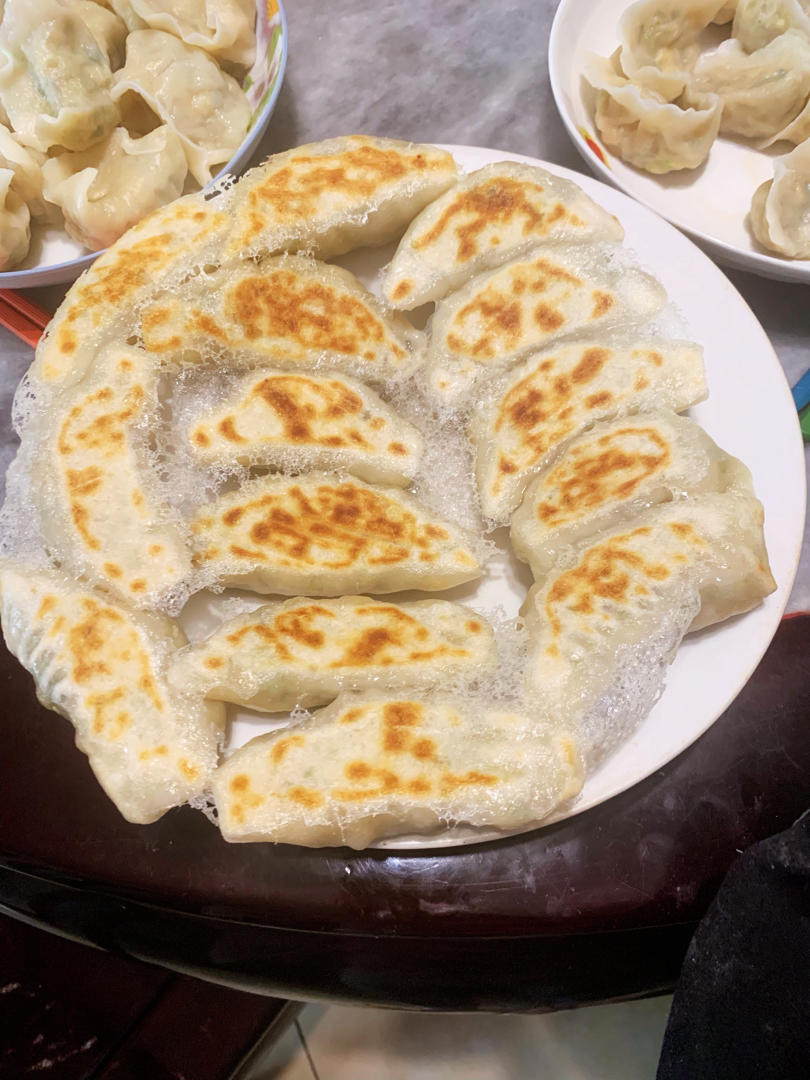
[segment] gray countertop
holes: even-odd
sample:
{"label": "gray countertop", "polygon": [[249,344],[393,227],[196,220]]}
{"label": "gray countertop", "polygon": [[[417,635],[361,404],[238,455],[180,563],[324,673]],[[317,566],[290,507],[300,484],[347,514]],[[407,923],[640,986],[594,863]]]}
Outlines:
{"label": "gray countertop", "polygon": [[[277,109],[255,160],[297,144],[355,131],[417,140],[485,146],[530,155],[585,172],[585,166],[569,140],[556,111],[548,82],[547,41],[556,3],[552,0],[503,0],[496,4],[473,0],[355,0],[329,4],[320,0],[286,0],[289,29],[289,62]],[[792,384],[810,364],[805,344],[810,340],[810,291],[806,286],[765,280],[743,272],[729,271],[728,275],[766,329]],[[9,425],[9,407],[14,388],[31,359],[31,350],[0,328],[0,354],[4,359],[0,390],[0,467],[4,470],[14,451]],[[810,608],[810,545],[806,533],[799,574],[788,609]],[[50,310],[59,302],[64,288],[31,289],[31,298]]]}

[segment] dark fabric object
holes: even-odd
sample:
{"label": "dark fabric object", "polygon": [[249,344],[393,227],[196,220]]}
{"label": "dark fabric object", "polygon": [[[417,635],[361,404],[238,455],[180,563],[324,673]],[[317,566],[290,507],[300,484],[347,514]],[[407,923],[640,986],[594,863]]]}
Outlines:
{"label": "dark fabric object", "polygon": [[656,1080],[808,1080],[810,1076],[810,812],[788,830],[751,846],[735,863],[692,940],[674,996]]}

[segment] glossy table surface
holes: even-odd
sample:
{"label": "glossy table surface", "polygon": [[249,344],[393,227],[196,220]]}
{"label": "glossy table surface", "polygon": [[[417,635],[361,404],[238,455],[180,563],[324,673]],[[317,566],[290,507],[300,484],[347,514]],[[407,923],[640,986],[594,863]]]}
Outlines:
{"label": "glossy table surface", "polygon": [[728,712],[696,744],[654,776],[599,808],[525,836],[450,852],[423,854],[318,850],[266,845],[227,845],[204,817],[188,810],[175,810],[150,827],[126,824],[97,785],[66,721],[31,703],[30,677],[5,653],[0,656],[4,701],[2,732],[5,780],[0,800],[0,901],[41,923],[69,931],[87,940],[242,987],[298,997],[335,996],[351,1000],[446,1008],[538,1008],[645,993],[671,985],[692,928],[701,916],[735,854],[754,840],[787,827],[810,803],[810,616],[787,618],[754,677]]}
{"label": "glossy table surface", "polygon": [[[672,986],[690,935],[739,849],[790,824],[810,803],[810,616],[786,619],[753,680],[724,716],[690,750],[632,790],[572,820],[519,838],[446,853],[360,853],[224,843],[203,816],[183,809],[146,828],[124,823],[94,781],[67,722],[35,705],[29,676],[0,649],[0,747],[0,904],[43,925],[70,931],[85,940],[236,986],[294,997],[325,997],[427,1008],[544,1009],[650,993]],[[289,0],[290,56],[287,80],[260,156],[298,143],[352,130],[426,140],[498,147],[583,169],[555,114],[547,83],[545,52],[554,3],[518,0],[491,5],[348,0],[338,13],[316,0]],[[791,382],[807,367],[810,313],[805,287],[729,274],[769,332]],[[31,353],[0,333],[3,367],[1,453],[7,462],[14,450],[7,403]],[[806,543],[792,609],[810,607],[810,546]],[[32,298],[52,307],[59,290],[36,290]]]}

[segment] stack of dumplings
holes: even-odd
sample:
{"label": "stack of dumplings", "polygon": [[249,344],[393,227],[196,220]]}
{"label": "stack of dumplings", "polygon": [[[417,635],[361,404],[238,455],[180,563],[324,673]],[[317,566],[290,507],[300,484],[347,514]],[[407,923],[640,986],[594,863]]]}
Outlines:
{"label": "stack of dumplings", "polygon": [[[607,147],[629,164],[654,174],[697,168],[704,163],[717,135],[749,140],[759,149],[778,143],[792,143],[797,149],[775,162],[774,177],[754,192],[748,223],[757,241],[770,251],[792,258],[810,258],[810,172],[807,145],[810,134],[810,17],[799,0],[741,0],[731,5],[722,0],[676,0],[663,9],[659,0],[640,0],[626,10],[619,24],[620,45],[609,59],[590,54],[583,75],[595,92],[594,121]],[[717,44],[718,25],[731,36]]]}
{"label": "stack of dumplings", "polygon": [[245,140],[253,109],[242,87],[256,53],[254,0],[223,0],[178,5],[156,0],[6,0],[0,9],[0,271],[13,268],[25,259],[31,242],[31,225],[63,227],[69,236],[92,251],[107,247],[143,217],[189,190],[204,186]]}
{"label": "stack of dumplings", "polygon": [[[144,823],[187,801],[214,816],[227,840],[363,847],[387,838],[526,828],[566,812],[592,769],[650,709],[683,634],[753,607],[774,588],[764,546],[762,512],[748,470],[681,413],[707,396],[700,346],[664,337],[654,321],[667,295],[622,246],[622,227],[572,183],[538,168],[503,161],[460,178],[452,155],[434,147],[352,135],[279,154],[211,198],[193,194],[154,212],[115,243],[71,289],[43,338],[14,402],[20,442],[0,519],[0,613],[7,646],[33,675],[39,700],[67,717],[101,784],[127,820]],[[478,611],[475,592],[504,525],[535,580],[518,621],[489,605]],[[380,299],[331,258],[353,248],[400,241],[379,282]],[[237,748],[228,747],[227,707],[264,714],[270,731]],[[436,306],[424,331],[406,313],[430,301]],[[628,669],[640,671],[639,688],[626,686]],[[605,719],[625,711],[619,730]]]}

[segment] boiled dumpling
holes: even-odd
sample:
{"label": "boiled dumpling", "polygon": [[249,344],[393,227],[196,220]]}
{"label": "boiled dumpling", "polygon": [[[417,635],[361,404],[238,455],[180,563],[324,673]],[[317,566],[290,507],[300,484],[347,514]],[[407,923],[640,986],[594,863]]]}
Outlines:
{"label": "boiled dumpling", "polygon": [[118,109],[111,97],[111,71],[108,61],[79,15],[54,0],[44,0],[34,5],[22,0],[7,0],[0,29],[0,98],[20,142],[43,151],[58,145],[70,150],[82,150],[103,139],[119,121]]}
{"label": "boiled dumpling", "polygon": [[750,214],[751,227],[758,241],[766,248],[794,258],[810,258],[810,138],[800,144],[790,153],[774,162],[774,179],[763,183],[754,193]]}
{"label": "boiled dumpling", "polygon": [[113,72],[123,65],[125,53],[125,40],[128,32],[125,24],[114,12],[95,0],[68,0],[68,4],[84,22],[102,52],[106,56]]}
{"label": "boiled dumpling", "polygon": [[634,80],[639,69],[649,67],[666,72],[689,72],[700,52],[699,35],[712,21],[727,20],[728,14],[726,0],[639,0],[624,11],[619,27],[621,42],[621,66],[623,71]]}
{"label": "boiled dumpling", "polygon": [[51,555],[73,573],[80,573],[115,596],[138,606],[154,606],[189,572],[189,558],[181,528],[170,520],[158,492],[155,470],[148,460],[143,428],[157,410],[157,376],[149,357],[135,348],[119,347],[96,361],[92,379],[58,402],[58,407],[43,419],[44,431],[34,422],[25,437],[38,442],[32,478],[37,488],[44,538]]}
{"label": "boiled dumpling", "polygon": [[264,371],[240,378],[224,401],[198,418],[188,427],[187,436],[192,453],[200,463],[222,465],[233,464],[282,467],[290,473],[318,469],[342,469],[370,482],[406,486],[413,478],[420,463],[423,441],[420,433],[360,382],[344,376]]}
{"label": "boiled dumpling", "polygon": [[167,618],[149,613],[137,614],[61,574],[5,563],[0,570],[0,611],[5,644],[33,676],[39,701],[70,719],[76,730],[76,744],[87,756],[98,781],[126,819],[140,824],[154,821],[167,810],[203,793],[217,764],[218,744],[223,734],[225,716],[222,704],[204,701],[194,688],[182,693],[170,686],[165,677],[168,660],[187,640],[178,626]]}
{"label": "boiled dumpling", "polygon": [[561,456],[534,478],[511,522],[511,540],[515,554],[529,562],[535,579],[543,579],[564,551],[603,530],[631,524],[638,512],[658,503],[707,492],[735,491],[752,494],[750,473],[740,461],[723,452],[695,422],[666,411],[637,415],[599,424],[568,444]]}
{"label": "boiled dumpling", "polygon": [[774,136],[798,116],[810,94],[810,40],[796,30],[781,35],[749,56],[734,39],[722,43],[714,52],[700,56],[689,84],[689,95],[710,93],[717,94],[723,103],[720,131],[750,137]]}
{"label": "boiled dumpling", "polygon": [[576,742],[567,732],[543,727],[527,717],[482,703],[445,695],[405,698],[381,692],[343,696],[329,707],[289,729],[256,738],[233,754],[214,776],[213,792],[223,837],[231,842],[270,841],[312,846],[345,845],[360,849],[388,835],[434,832],[456,823],[488,828],[516,828],[540,821],[581,789],[583,773]]}
{"label": "boiled dumpling", "polygon": [[257,267],[250,260],[238,267],[226,267],[198,275],[187,284],[158,295],[140,312],[140,330],[145,348],[152,354],[192,362],[213,358],[229,367],[250,367],[269,362],[278,368],[349,372],[374,382],[401,379],[412,374],[422,361],[422,335],[401,315],[389,312],[348,270],[295,254],[267,258]]}
{"label": "boiled dumpling", "polygon": [[583,75],[597,92],[595,122],[606,146],[627,162],[641,169],[658,174],[697,167],[705,160],[718,133],[722,114],[722,101],[714,94],[694,94],[687,106],[671,102],[655,89],[636,84],[615,71],[610,61],[590,54]]}
{"label": "boiled dumpling", "polygon": [[11,169],[0,168],[0,270],[16,266],[27,255],[30,239],[30,213],[26,204],[13,188],[14,173]]}
{"label": "boiled dumpling", "polygon": [[599,248],[581,252],[571,247],[545,249],[473,279],[464,288],[438,303],[430,325],[429,380],[432,389],[446,400],[456,399],[479,381],[514,365],[519,359],[574,331],[588,334],[624,323],[644,321],[662,307],[667,297],[656,279],[621,260],[611,265],[611,253]]}
{"label": "boiled dumpling", "polygon": [[554,241],[563,242],[621,240],[624,232],[616,219],[593,202],[575,183],[536,167],[512,162],[499,162],[473,172],[422,211],[409,226],[383,276],[383,297],[394,307],[406,310],[445,296],[482,271],[498,265],[537,246]]}
{"label": "boiled dumpling", "polygon": [[255,32],[256,6],[252,0],[178,0],[124,0],[132,29],[150,28],[164,31],[214,56],[220,61],[226,61],[248,67],[253,64],[255,56]]}
{"label": "boiled dumpling", "polygon": [[353,135],[302,146],[274,156],[242,177],[236,192],[235,216],[225,254],[237,258],[281,250],[304,250],[325,259],[360,246],[377,246],[397,238],[416,213],[456,182],[457,168],[451,154],[436,147],[381,138]]}
{"label": "boiled dumpling", "polygon": [[416,498],[397,489],[377,487],[327,474],[311,474],[296,478],[270,476],[253,480],[200,510],[191,526],[196,540],[195,564],[222,583],[265,593],[335,596],[345,593],[392,592],[415,588],[435,591],[478,578],[481,568],[466,533],[420,504]]}
{"label": "boiled dumpling", "polygon": [[54,208],[48,206],[43,197],[43,184],[42,165],[45,160],[45,155],[29,147],[23,146],[5,125],[0,124],[0,168],[12,170],[13,175],[12,188],[28,206],[31,217],[39,219],[46,219],[54,213]]}
{"label": "boiled dumpling", "polygon": [[162,125],[141,138],[132,138],[124,128],[116,128],[108,140],[80,153],[66,153],[50,159],[43,165],[46,198],[62,210],[68,235],[91,249],[106,248],[133,225],[158,207],[171,201],[181,194],[187,172],[186,158],[181,142],[170,128]]}
{"label": "boiled dumpling", "polygon": [[129,34],[125,66],[115,75],[112,96],[120,104],[125,125],[128,108],[145,105],[176,133],[182,143],[191,173],[200,185],[210,182],[213,167],[228,162],[244,139],[252,110],[238,83],[202,51],[160,30],[142,30]]}
{"label": "boiled dumpling", "polygon": [[398,605],[360,596],[349,596],[338,599],[297,599],[267,605],[227,621],[209,638],[178,653],[170,677],[177,686],[192,686],[207,697],[270,711],[325,705],[344,690],[372,689],[379,684],[391,691],[440,685],[446,689],[457,680],[468,681],[493,669],[498,658],[492,628],[472,610],[446,601],[434,600]]}
{"label": "boiled dumpling", "polygon": [[670,632],[662,655],[670,661],[685,630],[704,627],[754,607],[775,588],[764,547],[762,506],[753,496],[741,494],[705,494],[651,508],[620,528],[605,531],[577,546],[571,555],[530,591],[523,611],[531,642],[526,684],[536,697],[541,715],[564,716],[576,731],[580,722],[619,676],[634,647],[655,636],[666,623]]}
{"label": "boiled dumpling", "polygon": [[810,36],[810,7],[805,0],[738,0],[733,22],[732,33],[746,51],[752,53],[761,48],[786,31],[792,29],[800,31],[806,36]]}
{"label": "boiled dumpling", "polygon": [[681,411],[706,398],[707,390],[701,347],[685,342],[654,341],[612,345],[594,340],[560,346],[532,357],[493,387],[487,403],[473,413],[470,434],[476,449],[476,476],[484,515],[505,522],[519,503],[530,478],[547,464],[574,438],[598,421],[642,409],[665,408]]}

